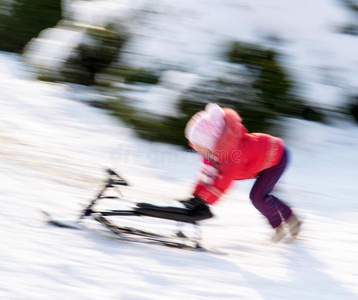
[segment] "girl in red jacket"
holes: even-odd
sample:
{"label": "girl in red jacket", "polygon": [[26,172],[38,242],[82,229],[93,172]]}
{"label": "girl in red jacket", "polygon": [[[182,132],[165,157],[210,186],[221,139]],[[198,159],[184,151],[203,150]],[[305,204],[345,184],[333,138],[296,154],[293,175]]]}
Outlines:
{"label": "girl in red jacket", "polygon": [[185,134],[190,146],[203,156],[203,165],[200,176],[193,193],[193,198],[183,202],[186,207],[197,220],[210,218],[212,216],[209,206],[219,200],[234,180],[256,179],[250,193],[250,198],[253,204],[260,213],[266,217],[271,226],[276,230],[272,239],[277,242],[287,235],[286,228],[292,237],[296,237],[302,224],[293,213],[290,207],[272,194],[272,190],[286,168],[288,157],[283,140],[266,134],[256,133],[249,133],[242,124],[240,116],[233,110],[228,108],[222,108],[215,104],[208,104],[205,110],[194,115],[187,124]]}

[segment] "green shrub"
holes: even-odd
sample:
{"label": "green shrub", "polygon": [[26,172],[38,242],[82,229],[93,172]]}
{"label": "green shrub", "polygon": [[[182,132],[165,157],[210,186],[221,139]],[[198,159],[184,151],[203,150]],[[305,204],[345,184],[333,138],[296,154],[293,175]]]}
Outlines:
{"label": "green shrub", "polygon": [[260,105],[264,105],[269,110],[279,115],[286,116],[297,117],[315,120],[323,120],[323,114],[319,111],[312,108],[302,100],[295,94],[295,84],[289,77],[284,67],[280,65],[279,54],[272,50],[263,48],[257,45],[238,42],[233,42],[229,48],[225,56],[228,61],[246,66],[254,79],[253,87],[258,91],[258,96],[260,99]]}
{"label": "green shrub", "polygon": [[155,71],[147,69],[136,68],[127,66],[112,66],[106,70],[105,73],[106,74],[115,79],[119,77],[120,78],[124,80],[124,82],[129,84],[136,83],[157,84],[159,80],[159,76],[157,75]]}
{"label": "green shrub", "polygon": [[[356,23],[355,22],[343,26],[340,28],[338,28],[338,31],[344,34],[357,35],[358,35],[358,27]],[[355,0],[341,0],[342,4],[346,6],[349,9],[355,14],[357,14],[358,12],[358,2]]]}
{"label": "green shrub", "polygon": [[354,96],[356,97],[353,97],[350,106],[349,104],[349,109],[348,113],[352,116],[357,123],[358,123],[358,96]]}
{"label": "green shrub", "polygon": [[226,52],[225,57],[227,60],[233,63],[242,64],[246,66],[252,70],[256,70],[260,71],[265,63],[269,61],[276,61],[277,53],[271,50],[267,50],[257,45],[240,42],[236,41],[229,44],[229,50]]}
{"label": "green shrub", "polygon": [[180,118],[159,116],[159,115],[145,113],[138,109],[131,106],[128,101],[121,99],[110,99],[102,107],[110,110],[112,115],[119,118],[122,121],[135,130],[139,137],[151,141],[153,141],[187,146],[187,142],[184,136],[184,130],[183,125],[185,122]]}
{"label": "green shrub", "polygon": [[338,32],[345,34],[356,36],[358,35],[358,26],[354,24],[348,24],[350,25],[346,25],[338,28]]}
{"label": "green shrub", "polygon": [[341,1],[345,6],[349,8],[354,12],[358,13],[358,3],[354,0],[341,0]]}
{"label": "green shrub", "polygon": [[55,26],[61,18],[61,0],[14,0],[14,2],[10,14],[2,14],[0,17],[0,22],[3,26],[0,26],[0,50],[21,53],[26,44],[33,38],[37,36],[44,29]]}
{"label": "green shrub", "polygon": [[37,80],[49,82],[56,82],[57,80],[61,80],[61,78],[54,76],[54,74],[44,71],[42,72],[41,72],[36,76]]}
{"label": "green shrub", "polygon": [[65,81],[75,83],[87,85],[94,85],[96,74],[103,72],[107,67],[117,59],[120,50],[128,38],[127,34],[123,31],[117,30],[117,28],[113,26],[109,26],[108,28],[89,27],[86,31],[86,36],[90,37],[90,43],[86,40],[79,44],[72,54],[65,63],[62,70],[60,71]]}

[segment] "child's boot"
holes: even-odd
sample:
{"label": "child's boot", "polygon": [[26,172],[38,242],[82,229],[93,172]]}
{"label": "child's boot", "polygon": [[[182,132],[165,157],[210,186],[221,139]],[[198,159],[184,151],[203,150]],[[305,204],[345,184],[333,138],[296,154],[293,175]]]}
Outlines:
{"label": "child's boot", "polygon": [[287,234],[286,235],[286,230],[284,224],[285,223],[280,223],[282,224],[275,228],[274,227],[275,232],[271,238],[271,241],[275,243],[279,242],[280,241],[284,238],[285,238]]}
{"label": "child's boot", "polygon": [[287,222],[287,225],[292,238],[296,238],[300,231],[302,223],[293,213],[288,219],[286,222]]}

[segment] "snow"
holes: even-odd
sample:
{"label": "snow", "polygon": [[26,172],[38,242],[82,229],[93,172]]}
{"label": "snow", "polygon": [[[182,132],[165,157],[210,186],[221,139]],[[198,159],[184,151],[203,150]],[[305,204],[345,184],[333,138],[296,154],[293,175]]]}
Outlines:
{"label": "snow", "polygon": [[25,57],[28,57],[32,64],[39,66],[46,66],[55,69],[60,67],[64,61],[65,61],[69,58],[74,47],[78,46],[85,37],[84,33],[84,29],[76,31],[58,27],[59,28],[50,28],[42,31],[41,36],[41,50],[40,52],[35,41],[38,39],[34,39],[26,46],[25,53]]}
{"label": "snow", "polygon": [[137,91],[129,90],[121,93],[125,96],[132,100],[132,105],[153,114],[164,116],[178,116],[177,106],[178,100],[184,92],[196,83],[200,77],[195,74],[177,71],[169,70],[163,72],[157,85],[150,85],[144,92],[141,90]]}
{"label": "snow", "polygon": [[[236,299],[288,299],[293,300],[358,299],[358,206],[356,201],[358,170],[358,128],[348,120],[341,120],[329,125],[289,119],[283,121],[286,127],[286,142],[290,150],[291,162],[275,193],[292,205],[304,222],[301,238],[294,243],[274,244],[267,242],[272,230],[251,204],[248,195],[252,181],[238,182],[213,209],[216,217],[202,223],[203,241],[207,246],[221,249],[226,255],[186,251],[153,245],[127,243],[112,239],[102,231],[53,228],[43,222],[42,209],[65,218],[76,218],[84,204],[94,197],[105,177],[102,165],[112,166],[132,184],[123,190],[125,197],[141,201],[171,201],[189,196],[198,165],[198,155],[173,146],[146,142],[137,138],[131,130],[101,110],[83,104],[80,100],[101,97],[97,92],[89,88],[36,81],[19,56],[0,53],[0,139],[1,225],[0,244],[0,299],[123,299],[128,300],[141,299]],[[301,93],[316,104],[337,106],[344,104],[344,93],[356,89],[357,38],[338,34],[332,29],[353,19],[336,1],[268,1],[226,0],[171,1],[159,0],[151,8],[163,13],[156,15],[158,23],[149,23],[133,45],[146,54],[135,60],[141,66],[161,62],[191,66],[198,74],[217,64],[215,57],[222,44],[215,39],[223,34],[226,41],[233,38],[260,42],[267,34],[279,36],[284,42],[277,47],[285,51],[284,60],[300,83]],[[96,0],[83,10],[86,1],[72,1],[73,5],[66,8],[85,19],[102,22],[106,9]],[[186,88],[194,78],[184,73],[169,72],[159,87],[167,94],[176,79],[181,81],[180,88]],[[138,7],[151,1],[112,2],[111,11],[119,11],[122,4],[134,3]],[[163,108],[168,115],[172,107],[171,101]],[[152,94],[145,99],[154,103],[157,98]],[[59,52],[54,57],[65,57]],[[97,10],[101,17],[94,17]],[[107,5],[112,1],[102,1]]]}
{"label": "snow", "polygon": [[98,26],[103,27],[111,22],[115,22],[119,19],[124,20],[130,20],[133,16],[138,6],[141,6],[142,0],[119,0],[115,1],[109,0],[99,0],[91,1],[89,4],[88,1],[82,0],[70,1],[72,0],[65,0],[62,2],[63,14],[66,19],[67,19],[86,24],[90,24],[94,26]]}

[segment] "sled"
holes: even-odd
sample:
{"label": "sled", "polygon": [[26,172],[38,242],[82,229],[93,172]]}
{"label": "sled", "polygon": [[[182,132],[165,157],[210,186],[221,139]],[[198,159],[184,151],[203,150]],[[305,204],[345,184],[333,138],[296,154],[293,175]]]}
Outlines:
{"label": "sled", "polygon": [[[143,202],[136,202],[132,208],[126,209],[105,210],[98,208],[98,204],[106,199],[110,199],[116,201],[125,201],[120,187],[129,186],[128,182],[112,169],[106,169],[107,179],[99,193],[81,212],[76,220],[68,221],[54,218],[47,212],[42,211],[46,217],[48,223],[58,227],[74,229],[79,229],[83,228],[83,221],[89,217],[104,226],[107,231],[109,231],[121,240],[135,242],[144,242],[155,243],[167,246],[188,249],[193,249],[207,251],[213,251],[202,246],[201,241],[201,233],[199,225],[200,216],[190,216],[185,208],[177,207],[162,207]],[[132,226],[118,225],[124,217],[132,217],[138,219],[139,225],[141,221],[140,218],[160,219],[176,223],[176,229],[172,232],[168,234],[163,234],[146,230],[140,229],[136,226]],[[191,226],[194,230],[193,234],[189,236],[181,229],[185,226]]]}

